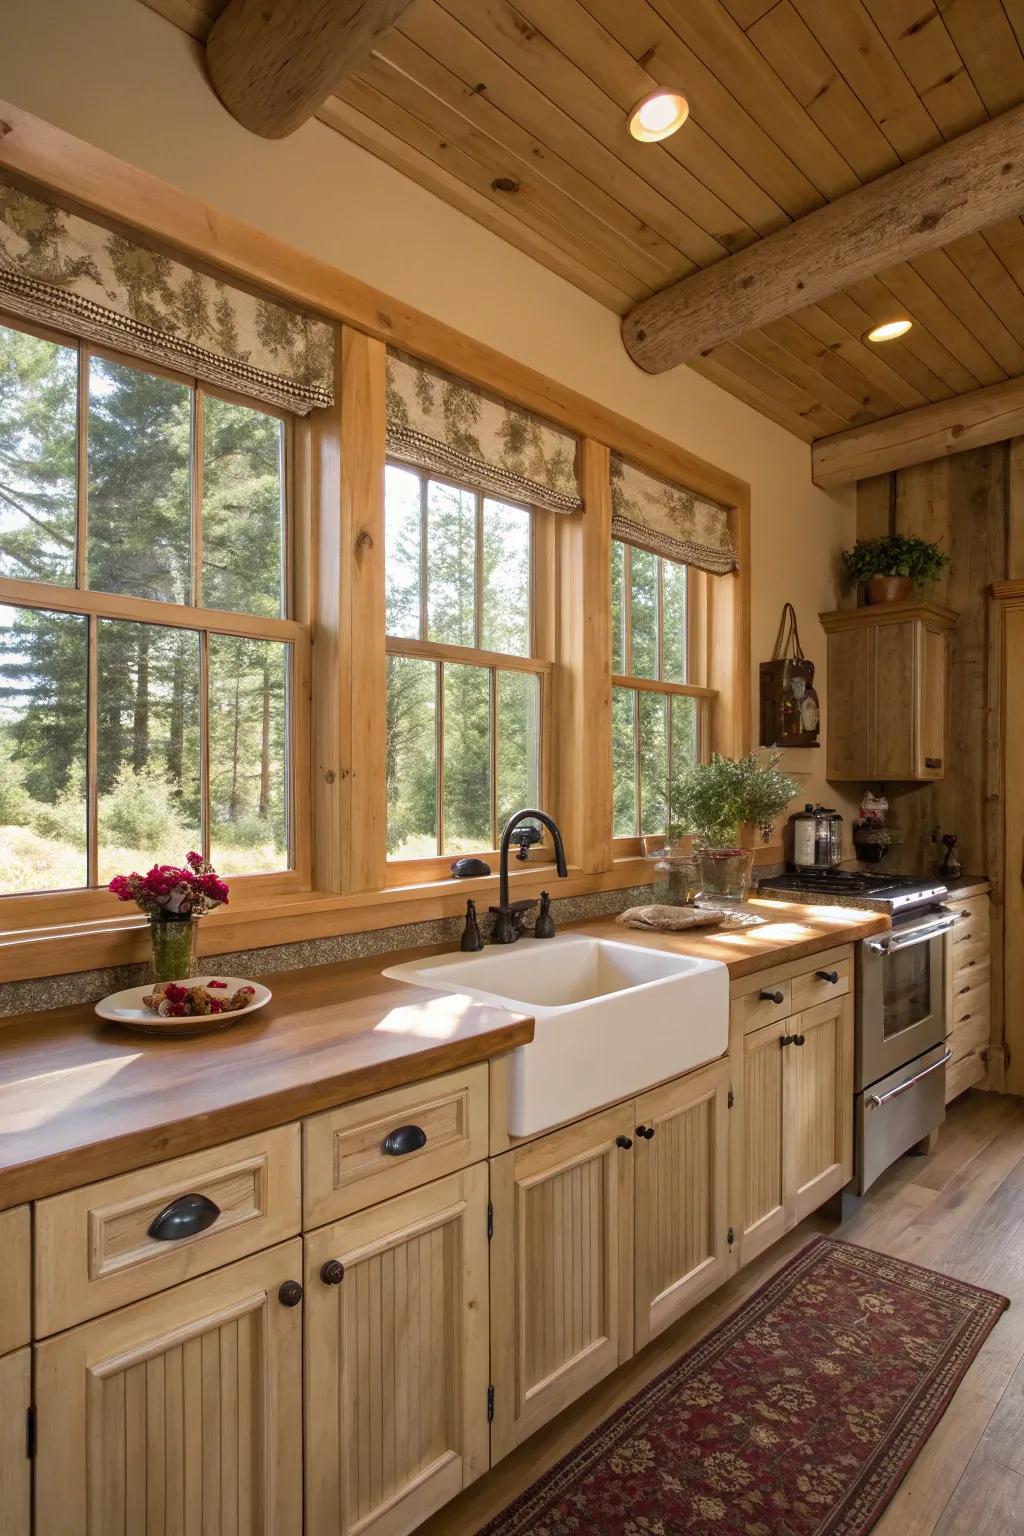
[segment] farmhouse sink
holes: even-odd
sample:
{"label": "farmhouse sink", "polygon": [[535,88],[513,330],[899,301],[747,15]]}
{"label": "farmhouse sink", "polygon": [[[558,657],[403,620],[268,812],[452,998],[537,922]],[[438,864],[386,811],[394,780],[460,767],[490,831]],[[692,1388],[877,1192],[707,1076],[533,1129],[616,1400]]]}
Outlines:
{"label": "farmhouse sink", "polygon": [[515,946],[495,947],[474,955],[456,953],[403,964],[383,971],[388,977],[501,1005],[535,1017],[535,1039],[511,1052],[508,1129],[515,1136],[529,1135],[585,1114],[722,1056],[728,1045],[729,985],[726,965],[636,945],[569,934],[546,940],[521,939]]}

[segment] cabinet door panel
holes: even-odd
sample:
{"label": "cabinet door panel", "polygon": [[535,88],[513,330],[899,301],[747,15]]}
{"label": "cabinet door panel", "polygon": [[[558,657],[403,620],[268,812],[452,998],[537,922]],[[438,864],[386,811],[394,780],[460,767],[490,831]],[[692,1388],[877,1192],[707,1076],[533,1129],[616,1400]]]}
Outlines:
{"label": "cabinet door panel", "polygon": [[918,766],[915,736],[919,735],[921,702],[919,690],[919,661],[917,653],[918,626],[915,621],[878,624],[875,631],[874,704],[875,750],[871,776],[881,779],[912,780],[917,777]]}
{"label": "cabinet door panel", "polygon": [[862,779],[872,777],[874,745],[873,629],[862,627],[838,630],[828,635],[828,691],[827,777],[841,780]]}
{"label": "cabinet door panel", "polygon": [[852,1068],[853,1038],[852,999],[840,998],[799,1014],[791,1022],[792,1032],[804,1041],[786,1048],[786,1068],[793,1080],[787,1119],[792,1119],[795,1190],[795,1220],[799,1221],[847,1183],[852,1174]]}
{"label": "cabinet door panel", "polygon": [[301,1273],[301,1243],[296,1239],[58,1336],[35,1347],[39,1429],[36,1489],[36,1528],[52,1536],[160,1536],[174,1531],[237,1536],[298,1536],[301,1526],[301,1307],[284,1307],[277,1296],[280,1285]]}
{"label": "cabinet door panel", "polygon": [[[306,1237],[307,1335],[306,1403],[307,1527],[312,1536],[352,1536],[353,1532],[404,1536],[488,1468],[487,1166],[479,1164],[316,1231]],[[324,1265],[337,1261],[344,1267],[339,1284],[323,1279]]]}
{"label": "cabinet door panel", "polygon": [[944,776],[945,764],[947,676],[946,637],[944,633],[922,624],[920,638],[921,653],[919,761],[917,767],[917,776],[921,779],[940,779]]}
{"label": "cabinet door panel", "polygon": [[492,1371],[495,1388],[495,1417],[492,1429],[492,1462],[509,1451],[632,1354],[633,1150],[616,1144],[616,1136],[631,1141],[635,1129],[631,1101],[491,1160],[495,1230],[491,1253]]}
{"label": "cabinet door panel", "polygon": [[0,1528],[5,1536],[30,1536],[30,1463],[26,1455],[26,1417],[30,1401],[31,1364],[30,1349],[26,1347],[0,1358]]}
{"label": "cabinet door panel", "polygon": [[745,1264],[784,1234],[793,1221],[793,1151],[788,1100],[791,1093],[786,1059],[795,1047],[781,1043],[794,1029],[793,1019],[785,1019],[746,1038],[743,1044],[743,1078],[741,1091],[742,1147],[740,1194],[741,1206],[741,1259]]}
{"label": "cabinet door panel", "polygon": [[638,1136],[635,1144],[636,1256],[634,1343],[637,1349],[679,1317],[703,1295],[726,1278],[730,1259],[727,1233],[729,1061],[724,1060],[636,1100],[637,1123],[654,1136]]}

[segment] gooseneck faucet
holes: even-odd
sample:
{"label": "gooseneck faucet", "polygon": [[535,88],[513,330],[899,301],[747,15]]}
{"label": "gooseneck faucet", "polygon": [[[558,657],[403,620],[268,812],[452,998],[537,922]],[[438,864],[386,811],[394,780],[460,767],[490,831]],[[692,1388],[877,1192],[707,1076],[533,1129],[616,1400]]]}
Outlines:
{"label": "gooseneck faucet", "polygon": [[[502,944],[514,943],[521,936],[523,915],[538,904],[534,899],[510,903],[508,865],[510,844],[515,830],[521,822],[533,820],[541,822],[551,832],[555,853],[556,867],[558,878],[566,878],[568,872],[561,832],[554,820],[543,811],[536,809],[523,809],[513,814],[505,825],[500,843],[499,906],[490,908],[494,923],[491,937],[493,943]],[[526,859],[528,845],[523,844],[517,857]]]}

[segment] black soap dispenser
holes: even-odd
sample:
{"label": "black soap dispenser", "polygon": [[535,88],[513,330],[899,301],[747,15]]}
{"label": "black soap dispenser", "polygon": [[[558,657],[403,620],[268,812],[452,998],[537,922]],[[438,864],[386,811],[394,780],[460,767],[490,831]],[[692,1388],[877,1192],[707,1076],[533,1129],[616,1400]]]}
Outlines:
{"label": "black soap dispenser", "polygon": [[555,924],[550,911],[550,894],[546,891],[541,891],[540,906],[534,929],[534,937],[538,939],[551,938],[555,936]]}
{"label": "black soap dispenser", "polygon": [[466,918],[464,930],[460,942],[460,949],[464,952],[476,952],[484,949],[484,941],[480,931],[475,904],[474,900],[468,899],[466,907]]}

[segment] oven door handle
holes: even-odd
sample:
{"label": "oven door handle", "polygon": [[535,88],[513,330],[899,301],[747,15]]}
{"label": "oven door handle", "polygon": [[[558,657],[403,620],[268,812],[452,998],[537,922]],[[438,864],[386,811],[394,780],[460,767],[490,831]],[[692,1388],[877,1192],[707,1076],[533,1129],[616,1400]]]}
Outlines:
{"label": "oven door handle", "polygon": [[883,955],[928,941],[953,927],[956,920],[951,913],[904,934],[892,933],[876,939],[868,939],[864,941],[866,947],[874,953]]}
{"label": "oven door handle", "polygon": [[880,1095],[872,1094],[868,1096],[867,1102],[870,1108],[879,1108],[887,1101],[905,1092],[925,1078],[943,1068],[952,1060],[953,1054],[952,1049],[947,1049],[940,1060],[932,1064],[906,1081]]}

